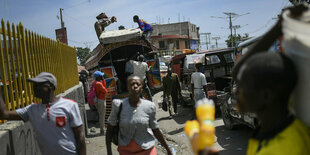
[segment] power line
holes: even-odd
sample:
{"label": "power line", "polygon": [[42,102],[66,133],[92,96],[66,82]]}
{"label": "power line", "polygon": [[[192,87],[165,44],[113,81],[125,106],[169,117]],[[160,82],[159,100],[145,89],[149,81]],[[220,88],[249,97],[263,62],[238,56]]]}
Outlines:
{"label": "power line", "polygon": [[222,12],[226,15],[228,16],[224,17],[221,17],[211,16],[211,18],[218,18],[225,19],[229,19],[229,23],[230,35],[231,42],[231,46],[232,48],[234,44],[232,32],[233,27],[232,26],[232,21],[237,18],[245,15],[250,14],[250,13],[241,14],[241,15],[231,12]]}
{"label": "power line", "polygon": [[265,23],[267,24],[265,24],[259,28],[253,31],[247,33],[250,33],[248,34],[255,33],[262,30],[262,29],[267,27],[273,19],[272,18],[270,19]]}
{"label": "power line", "polygon": [[88,29],[89,27],[90,26],[86,24],[71,16],[70,16],[67,14],[63,12],[63,14],[72,19],[76,22],[82,25],[87,27]]}
{"label": "power line", "polygon": [[91,1],[92,0],[86,0],[88,1],[84,1],[71,6],[65,8],[63,8],[67,10],[78,6]]}
{"label": "power line", "polygon": [[76,41],[68,39],[70,41],[76,43],[82,44],[89,43],[93,43],[98,41],[99,40],[87,41],[84,42],[80,41]]}
{"label": "power line", "polygon": [[82,44],[86,47],[90,48],[95,42],[98,42],[98,40],[88,41],[83,42],[81,41],[76,41],[68,39],[69,41],[77,44]]}

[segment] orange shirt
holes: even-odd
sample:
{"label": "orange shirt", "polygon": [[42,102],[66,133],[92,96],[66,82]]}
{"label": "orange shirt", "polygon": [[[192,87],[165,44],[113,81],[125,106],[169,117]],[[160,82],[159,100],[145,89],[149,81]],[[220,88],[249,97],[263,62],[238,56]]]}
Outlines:
{"label": "orange shirt", "polygon": [[96,95],[98,99],[105,100],[106,98],[107,91],[106,87],[106,83],[105,80],[102,80],[102,82],[100,81],[96,81],[96,80],[92,83],[95,84],[95,89]]}

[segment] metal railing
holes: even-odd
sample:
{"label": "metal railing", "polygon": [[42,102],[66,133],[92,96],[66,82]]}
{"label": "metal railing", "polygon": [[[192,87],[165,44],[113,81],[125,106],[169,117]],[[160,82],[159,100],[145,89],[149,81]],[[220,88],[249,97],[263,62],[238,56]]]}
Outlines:
{"label": "metal railing", "polygon": [[25,29],[21,23],[17,25],[11,24],[7,21],[6,25],[3,19],[1,20],[0,35],[0,89],[2,89],[5,103],[8,110],[14,110],[39,101],[38,99],[34,98],[31,84],[25,80],[28,78],[34,77],[44,71],[49,72],[55,75],[57,79],[57,83],[56,94],[61,93],[70,88],[78,84],[77,56],[75,48],[69,46],[57,41],[47,38]]}

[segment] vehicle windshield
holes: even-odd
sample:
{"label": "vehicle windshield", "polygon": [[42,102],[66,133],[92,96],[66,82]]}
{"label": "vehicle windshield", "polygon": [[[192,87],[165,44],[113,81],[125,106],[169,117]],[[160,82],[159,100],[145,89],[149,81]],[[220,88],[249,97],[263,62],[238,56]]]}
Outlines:
{"label": "vehicle windshield", "polygon": [[210,56],[206,56],[207,64],[207,65],[220,63],[220,60],[218,56],[216,55],[212,55]]}

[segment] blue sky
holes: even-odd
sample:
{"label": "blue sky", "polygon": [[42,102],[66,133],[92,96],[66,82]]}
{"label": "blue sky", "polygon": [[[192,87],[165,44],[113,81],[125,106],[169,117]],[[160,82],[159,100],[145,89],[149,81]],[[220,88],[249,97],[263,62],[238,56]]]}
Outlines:
{"label": "blue sky", "polygon": [[[104,12],[109,16],[116,16],[118,22],[110,25],[107,30],[117,29],[121,24],[127,28],[133,28],[138,26],[132,20],[132,16],[136,15],[150,23],[168,23],[168,18],[170,18],[169,22],[172,23],[185,20],[195,24],[200,27],[200,33],[211,32],[211,37],[222,37],[219,41],[219,46],[225,46],[225,41],[230,32],[228,28],[229,24],[228,19],[214,18],[210,16],[227,17],[223,12],[233,12],[241,15],[248,13],[248,14],[234,19],[233,25],[238,25],[245,26],[237,30],[238,34],[248,33],[252,36],[257,36],[262,34],[268,30],[276,21],[275,17],[280,13],[283,7],[290,5],[289,0],[143,0],[145,1],[137,0],[0,0],[0,17],[8,21],[16,23],[22,22],[26,28],[50,38],[55,39],[55,29],[60,28],[60,20],[56,19],[59,14],[59,8],[64,8],[63,17],[67,29],[69,46],[84,47],[88,46],[92,49],[99,43],[93,26],[97,16],[100,12]],[[211,40],[211,44],[215,44],[215,40]]]}

